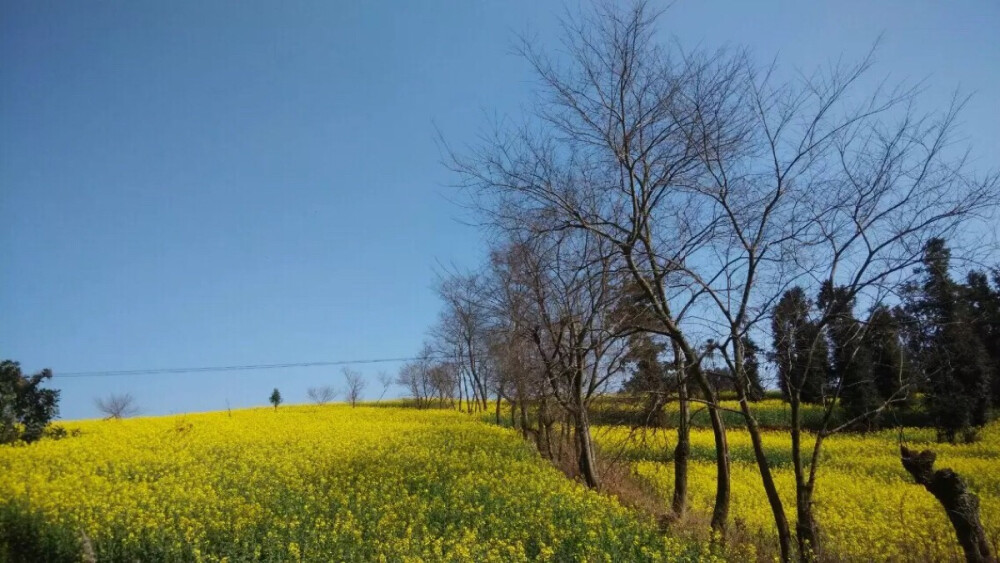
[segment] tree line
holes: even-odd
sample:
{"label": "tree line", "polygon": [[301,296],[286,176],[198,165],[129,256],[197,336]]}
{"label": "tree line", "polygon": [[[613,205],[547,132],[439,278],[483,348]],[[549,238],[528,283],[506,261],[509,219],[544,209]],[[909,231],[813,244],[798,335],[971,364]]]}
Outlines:
{"label": "tree line", "polygon": [[[761,66],[746,49],[688,50],[657,40],[658,15],[639,2],[628,8],[600,6],[565,21],[557,60],[528,40],[518,50],[535,72],[540,94],[522,120],[501,120],[469,147],[445,147],[448,163],[491,243],[481,269],[444,275],[437,288],[445,305],[419,360],[402,367],[399,380],[419,404],[448,403],[483,413],[509,404],[517,426],[550,458],[561,439],[553,430],[556,420],[569,427],[580,477],[593,488],[602,486],[589,429],[594,400],[619,386],[648,395],[652,412],[668,400],[679,403],[672,510],[679,517],[686,512],[691,405],[707,409],[715,444],[716,492],[710,527],[724,533],[730,519],[730,459],[721,394],[735,395],[777,531],[782,560],[817,558],[823,553],[813,509],[825,439],[836,433],[875,425],[901,407],[923,405],[944,440],[973,439],[997,390],[998,274],[974,268],[963,285],[950,277],[959,268],[997,260],[993,247],[982,242],[1000,201],[998,173],[977,173],[956,143],[956,126],[964,98],[939,111],[920,113],[920,87],[873,82],[873,52],[854,63],[839,63],[792,75],[774,64]],[[759,422],[751,406],[772,385],[789,405],[795,496],[791,508],[779,496]],[[823,406],[818,428],[803,429],[802,410],[807,402]],[[787,511],[796,511],[793,531]]]}

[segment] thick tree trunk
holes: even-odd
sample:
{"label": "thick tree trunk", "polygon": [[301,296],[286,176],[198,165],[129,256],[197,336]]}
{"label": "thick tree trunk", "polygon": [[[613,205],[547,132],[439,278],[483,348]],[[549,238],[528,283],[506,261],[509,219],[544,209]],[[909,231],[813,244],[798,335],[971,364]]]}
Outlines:
{"label": "thick tree trunk", "polygon": [[990,545],[979,518],[979,498],[969,491],[964,481],[951,469],[934,470],[933,465],[937,455],[928,450],[917,453],[901,445],[901,460],[904,467],[914,478],[917,483],[923,486],[937,498],[947,514],[952,524],[959,542],[969,563],[993,563],[997,561],[991,551]]}

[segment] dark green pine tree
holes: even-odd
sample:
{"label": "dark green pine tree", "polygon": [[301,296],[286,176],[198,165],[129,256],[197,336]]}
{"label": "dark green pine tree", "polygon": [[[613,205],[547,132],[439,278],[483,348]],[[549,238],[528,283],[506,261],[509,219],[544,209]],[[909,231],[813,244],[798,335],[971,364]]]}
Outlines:
{"label": "dark green pine tree", "polygon": [[872,364],[872,374],[875,386],[882,401],[895,400],[901,401],[904,397],[900,390],[913,380],[907,351],[903,345],[901,336],[902,330],[898,316],[885,306],[878,306],[869,315],[868,327],[865,337],[865,345],[870,352]]}
{"label": "dark green pine tree", "polygon": [[972,310],[973,324],[990,360],[991,396],[993,406],[1000,405],[1000,269],[992,271],[993,284],[992,288],[986,273],[977,271],[970,272],[967,279],[967,286],[966,291],[969,304]]}
{"label": "dark green pine tree", "polygon": [[865,344],[866,326],[856,319],[853,312],[855,301],[846,289],[827,283],[821,288],[816,305],[829,317],[826,333],[832,353],[831,375],[840,387],[839,398],[840,404],[849,418],[865,417],[861,423],[873,422],[867,416],[881,404],[881,399],[875,385],[872,364],[871,352]]}
{"label": "dark green pine tree", "polygon": [[656,342],[648,332],[638,332],[629,336],[627,343],[626,361],[632,364],[634,368],[632,375],[624,384],[624,391],[634,393],[665,393],[665,370],[660,358],[665,348],[664,344]]}
{"label": "dark green pine tree", "polygon": [[812,304],[801,287],[795,287],[785,292],[774,309],[772,321],[772,330],[774,350],[773,359],[777,367],[779,386],[786,400],[790,400],[796,393],[801,401],[809,403],[817,403],[823,400],[825,388],[829,377],[828,347],[816,322],[809,315]]}
{"label": "dark green pine tree", "polygon": [[925,405],[941,439],[953,442],[960,433],[966,440],[971,440],[978,428],[986,422],[990,400],[990,372],[989,359],[982,343],[975,333],[971,309],[962,287],[950,278],[950,252],[942,239],[931,239],[925,247],[922,267],[918,271],[923,278],[910,289],[906,306],[907,312],[916,322],[915,348],[919,351],[920,366],[923,372]]}

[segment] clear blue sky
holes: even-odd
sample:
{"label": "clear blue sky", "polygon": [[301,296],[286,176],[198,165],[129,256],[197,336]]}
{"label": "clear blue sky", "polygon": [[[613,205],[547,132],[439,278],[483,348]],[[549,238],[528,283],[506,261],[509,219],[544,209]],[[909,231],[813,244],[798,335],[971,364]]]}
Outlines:
{"label": "clear blue sky", "polygon": [[[434,142],[436,125],[457,146],[473,139],[487,112],[514,115],[531,100],[531,73],[510,51],[515,32],[532,31],[548,43],[557,30],[560,5],[534,1],[302,2],[172,1],[63,2],[2,0],[0,15],[0,357],[19,360],[27,370],[83,371],[397,357],[414,354],[439,308],[431,287],[437,263],[471,266],[483,255],[480,235],[457,220],[463,212],[448,202],[450,179]],[[993,1],[923,2],[678,0],[662,20],[664,38],[674,34],[686,46],[748,45],[758,56],[805,68],[841,56],[858,57],[884,32],[877,73],[901,79],[929,79],[928,104],[944,104],[955,87],[975,95],[964,116],[964,131],[980,164],[997,166],[1000,141],[1000,3]],[[57,379],[64,419],[96,416],[92,398],[112,392],[132,392],[147,415],[263,404],[276,385],[290,402],[304,401],[308,385],[343,383],[335,367],[236,373]],[[379,367],[395,372],[397,365],[358,367],[372,378]]]}

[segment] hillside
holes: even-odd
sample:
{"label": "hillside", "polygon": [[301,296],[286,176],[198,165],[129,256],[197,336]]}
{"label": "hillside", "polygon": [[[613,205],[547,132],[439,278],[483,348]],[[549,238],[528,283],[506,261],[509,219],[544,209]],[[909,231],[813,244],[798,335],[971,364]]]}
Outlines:
{"label": "hillside", "polygon": [[91,551],[99,561],[234,561],[238,560],[295,561],[455,560],[461,561],[697,558],[696,548],[657,533],[651,521],[571,481],[538,456],[514,431],[495,427],[456,412],[334,405],[319,407],[287,407],[109,421],[93,420],[62,424],[74,437],[0,448],[0,539],[9,560],[77,561]]}

